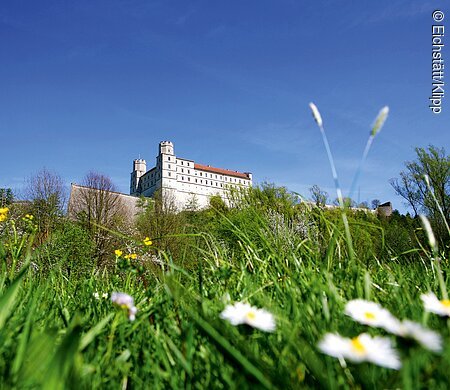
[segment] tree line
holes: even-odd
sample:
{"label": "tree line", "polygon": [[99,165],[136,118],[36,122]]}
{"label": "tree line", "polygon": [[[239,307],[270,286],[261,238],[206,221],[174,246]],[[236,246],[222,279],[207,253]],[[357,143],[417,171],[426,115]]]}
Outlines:
{"label": "tree line", "polygon": [[[62,179],[57,173],[44,169],[28,179],[25,194],[27,200],[14,205],[14,195],[10,189],[0,189],[0,200],[2,208],[13,204],[12,211],[18,215],[26,213],[33,215],[37,227],[36,245],[41,247],[42,258],[47,258],[49,266],[55,261],[67,262],[69,268],[78,271],[86,266],[108,267],[113,260],[112,253],[116,247],[129,245],[129,238],[145,236],[157,238],[158,248],[175,256],[177,252],[185,251],[189,245],[184,237],[193,233],[213,231],[226,235],[222,225],[222,216],[244,223],[240,218],[253,218],[248,213],[249,206],[262,214],[272,228],[288,234],[293,226],[299,234],[308,231],[311,237],[326,241],[328,234],[326,226],[322,226],[323,217],[315,212],[307,212],[301,198],[291,193],[285,188],[266,183],[252,189],[247,193],[232,193],[231,206],[224,203],[220,197],[212,197],[209,208],[199,211],[194,195],[184,211],[178,213],[174,200],[157,193],[151,201],[141,199],[140,212],[135,221],[130,221],[116,192],[117,188],[108,176],[90,171],[80,183],[88,189],[78,196],[76,209],[70,220],[66,216],[68,195]],[[401,196],[413,212],[413,216],[402,216],[396,211],[389,221],[376,222],[374,217],[362,214],[352,216],[355,225],[363,221],[382,225],[393,247],[407,251],[416,236],[415,230],[421,227],[416,215],[422,213],[428,216],[441,247],[448,250],[449,240],[448,226],[449,222],[450,200],[449,190],[450,160],[444,149],[431,146],[416,149],[416,159],[405,163],[405,170],[390,182],[397,194]],[[316,185],[310,188],[310,201],[319,209],[323,209],[330,197]],[[345,206],[368,208],[367,204],[356,204],[352,199],[346,199]],[[356,233],[356,226],[352,234],[362,234],[360,239],[362,247],[366,233]],[[372,208],[378,207],[380,202],[375,198],[371,203]],[[333,220],[333,210],[327,210],[327,218]]]}

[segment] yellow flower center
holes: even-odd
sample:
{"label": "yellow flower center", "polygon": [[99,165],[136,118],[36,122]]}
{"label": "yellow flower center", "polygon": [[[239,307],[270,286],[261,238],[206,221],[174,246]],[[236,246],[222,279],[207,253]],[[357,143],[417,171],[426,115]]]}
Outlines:
{"label": "yellow flower center", "polygon": [[366,351],[366,349],[359,339],[359,337],[358,337],[351,339],[351,345],[354,351],[359,354],[364,354]]}
{"label": "yellow flower center", "polygon": [[366,312],[365,311],[364,316],[367,320],[374,320],[376,317],[374,313],[370,312]]}
{"label": "yellow flower center", "polygon": [[450,299],[444,299],[446,300],[442,300],[440,301],[442,305],[446,307],[446,308],[450,308]]}
{"label": "yellow flower center", "polygon": [[257,317],[256,316],[255,312],[251,311],[249,311],[246,315],[247,319],[252,320],[253,320]]}

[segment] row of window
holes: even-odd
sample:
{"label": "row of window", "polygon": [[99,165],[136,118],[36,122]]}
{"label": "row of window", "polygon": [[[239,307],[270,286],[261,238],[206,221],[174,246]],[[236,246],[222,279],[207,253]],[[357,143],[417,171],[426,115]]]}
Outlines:
{"label": "row of window", "polygon": [[[179,163],[184,166],[184,165],[188,167],[193,167],[193,163],[191,163],[187,161],[186,162],[186,164],[183,163],[186,161],[180,160],[178,160],[178,164]],[[170,156],[167,156],[167,161],[172,161]],[[173,160],[176,165],[177,161],[175,157],[174,160]]]}
{"label": "row of window", "polygon": [[[208,180],[199,179],[195,178],[195,183],[197,183],[214,186],[219,187],[219,183],[221,188],[224,185],[221,183],[210,181],[208,184]],[[185,178],[188,182],[192,181],[190,179],[192,178],[188,177],[181,176],[181,181],[185,181]],[[177,176],[177,180],[180,180],[180,176]]]}
{"label": "row of window", "polygon": [[[249,182],[248,181],[234,178],[228,178],[226,175],[224,178],[225,181],[233,182],[241,184],[245,184]],[[223,179],[222,175],[219,175],[215,174],[214,176],[210,172],[209,177],[212,178],[214,177],[217,180],[223,180]],[[205,178],[208,177],[208,173],[204,172],[195,172],[196,177],[198,174],[201,178],[204,175]],[[185,172],[184,168],[176,168],[176,172],[186,173]],[[190,169],[187,169],[186,172],[188,174],[190,174]],[[171,169],[171,165],[169,163],[168,165],[168,169]],[[169,171],[169,175],[170,177],[170,173]]]}
{"label": "row of window", "polygon": [[143,183],[142,188],[142,190],[145,190],[154,186],[158,180],[153,180],[149,183]]}
{"label": "row of window", "polygon": [[161,173],[159,172],[153,172],[149,174],[144,175],[142,179],[143,182],[147,182],[153,179],[154,178],[159,178],[161,177]]}

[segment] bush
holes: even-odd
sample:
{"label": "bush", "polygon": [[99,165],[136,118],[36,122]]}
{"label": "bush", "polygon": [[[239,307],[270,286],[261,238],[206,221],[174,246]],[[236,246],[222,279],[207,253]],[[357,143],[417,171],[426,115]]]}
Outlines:
{"label": "bush", "polygon": [[39,252],[41,260],[39,265],[42,267],[42,271],[47,272],[51,269],[58,267],[67,275],[80,275],[88,273],[92,270],[95,265],[95,244],[91,239],[89,233],[78,224],[71,221],[66,220],[61,225],[52,235],[48,241],[42,247]]}

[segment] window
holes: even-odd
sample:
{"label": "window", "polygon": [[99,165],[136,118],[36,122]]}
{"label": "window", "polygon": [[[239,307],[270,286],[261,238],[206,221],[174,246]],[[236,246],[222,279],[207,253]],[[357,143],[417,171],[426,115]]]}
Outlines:
{"label": "window", "polygon": [[181,161],[181,165],[183,165],[183,161]]}
{"label": "window", "polygon": [[170,173],[169,171],[168,176],[171,176],[171,172]]}
{"label": "window", "polygon": [[199,176],[202,176],[202,172],[198,173],[201,175]]}
{"label": "window", "polygon": [[169,155],[168,160],[169,162],[171,159]]}
{"label": "window", "polygon": [[190,183],[190,177],[187,177],[187,179]]}
{"label": "window", "polygon": [[171,169],[171,165],[169,163],[168,165],[168,169]]}
{"label": "window", "polygon": [[184,173],[184,169],[182,167],[181,172]]}
{"label": "window", "polygon": [[197,179],[195,179],[196,184],[197,183]]}

